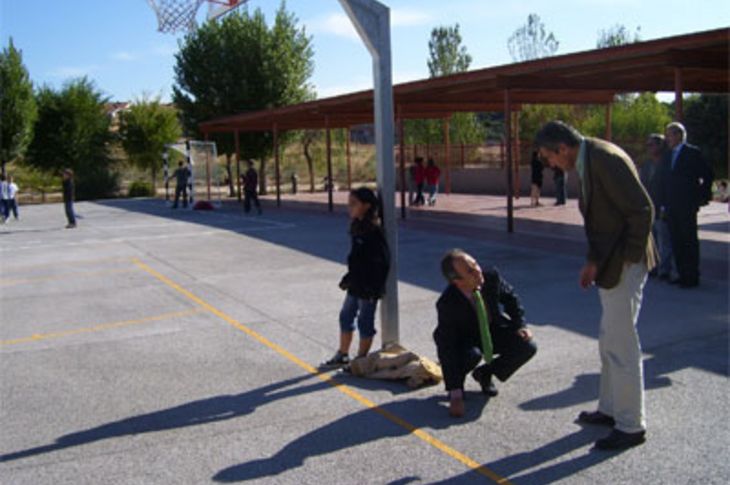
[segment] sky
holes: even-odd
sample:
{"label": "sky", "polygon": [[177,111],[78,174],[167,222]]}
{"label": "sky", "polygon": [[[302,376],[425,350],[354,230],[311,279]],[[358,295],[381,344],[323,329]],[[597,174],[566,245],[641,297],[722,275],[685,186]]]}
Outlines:
{"label": "sky", "polygon": [[[639,27],[641,40],[646,40],[730,26],[730,9],[727,0],[541,0],[383,0],[391,8],[393,75],[395,83],[427,78],[428,37],[435,26],[459,24],[465,46],[473,58],[471,69],[512,63],[507,46],[508,36],[525,23],[529,13],[537,13],[559,41],[558,55],[594,48],[600,30],[622,23],[632,31]],[[59,87],[70,79],[87,75],[105,95],[115,101],[128,101],[147,95],[169,100],[174,79],[174,55],[183,36],[158,33],[155,15],[145,0],[0,0],[0,38],[4,47],[11,36],[16,47],[22,50],[25,63],[35,84]],[[312,81],[320,98],[372,87],[371,59],[337,0],[288,0],[287,5],[312,36],[315,53],[315,70]],[[249,0],[247,9],[261,8],[270,23],[281,0]],[[204,22],[208,7],[201,7],[197,18]]]}

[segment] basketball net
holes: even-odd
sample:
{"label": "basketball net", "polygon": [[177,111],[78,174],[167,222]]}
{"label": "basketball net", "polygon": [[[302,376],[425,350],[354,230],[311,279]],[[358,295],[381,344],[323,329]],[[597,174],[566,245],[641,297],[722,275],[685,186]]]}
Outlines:
{"label": "basketball net", "polygon": [[151,7],[155,11],[158,21],[158,31],[165,33],[170,33],[182,31],[190,31],[194,29],[196,25],[195,18],[197,12],[200,7],[207,0],[147,0]]}

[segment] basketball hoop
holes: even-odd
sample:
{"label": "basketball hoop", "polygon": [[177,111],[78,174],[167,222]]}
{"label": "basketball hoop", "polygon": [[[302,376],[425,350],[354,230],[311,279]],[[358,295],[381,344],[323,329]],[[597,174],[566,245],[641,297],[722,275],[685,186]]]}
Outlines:
{"label": "basketball hoop", "polygon": [[210,3],[210,10],[208,16],[209,20],[220,17],[247,2],[244,0],[148,0],[149,4],[156,14],[158,21],[158,31],[165,33],[173,33],[183,31],[189,32],[195,29],[196,25],[196,15],[201,5],[205,3]]}

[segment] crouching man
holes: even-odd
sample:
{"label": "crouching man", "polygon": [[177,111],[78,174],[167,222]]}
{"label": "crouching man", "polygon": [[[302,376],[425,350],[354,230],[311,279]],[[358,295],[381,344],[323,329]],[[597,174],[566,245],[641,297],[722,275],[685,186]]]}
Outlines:
{"label": "crouching man", "polygon": [[[523,321],[524,310],[512,287],[504,280],[494,268],[484,273],[475,259],[464,251],[456,249],[447,253],[441,261],[442,272],[449,284],[437,302],[438,325],[433,334],[450,402],[449,414],[454,417],[461,417],[464,413],[464,386],[466,375],[472,371],[472,376],[480,385],[483,393],[489,396],[496,396],[498,392],[492,381],[493,376],[504,382],[518,369],[533,357],[537,350],[532,334]],[[477,366],[483,358],[486,363]]]}

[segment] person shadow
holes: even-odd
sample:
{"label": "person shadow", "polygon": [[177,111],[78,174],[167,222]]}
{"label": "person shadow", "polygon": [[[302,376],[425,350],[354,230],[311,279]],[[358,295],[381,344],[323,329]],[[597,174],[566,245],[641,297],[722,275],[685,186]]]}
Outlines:
{"label": "person shadow", "polygon": [[54,443],[0,455],[0,462],[7,462],[114,438],[174,429],[232,419],[253,413],[257,408],[277,400],[290,398],[330,388],[328,383],[320,381],[302,386],[292,387],[314,377],[310,374],[306,374],[235,395],[222,395],[198,400],[155,412],[135,416],[59,437]]}
{"label": "person shadow", "polygon": [[[332,453],[375,441],[407,435],[421,428],[434,429],[445,429],[452,426],[462,425],[478,420],[489,400],[480,393],[467,392],[466,415],[458,420],[448,416],[447,407],[447,398],[443,396],[432,396],[425,398],[413,398],[395,401],[372,409],[364,409],[331,422],[290,442],[272,456],[253,460],[222,469],[211,478],[220,483],[228,483],[258,479],[271,479],[283,473],[301,467],[307,459]],[[392,484],[403,484],[419,480],[419,477],[403,477]]]}

